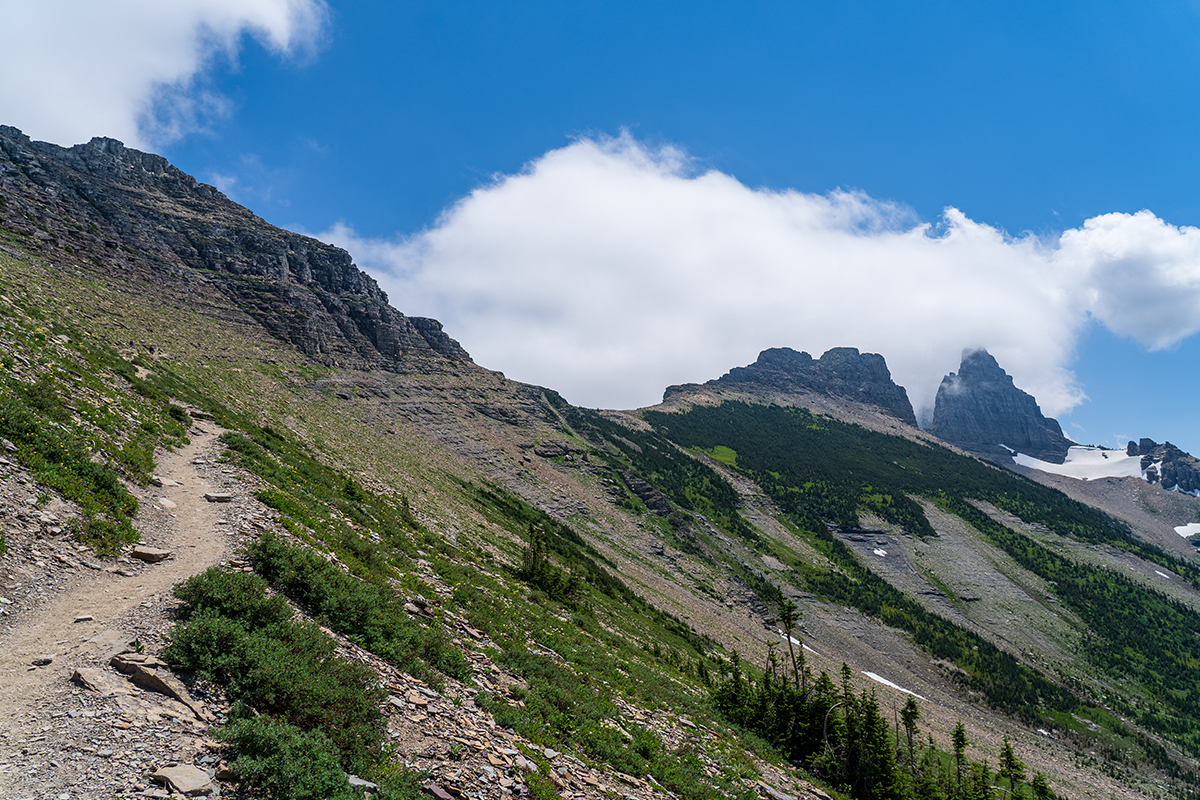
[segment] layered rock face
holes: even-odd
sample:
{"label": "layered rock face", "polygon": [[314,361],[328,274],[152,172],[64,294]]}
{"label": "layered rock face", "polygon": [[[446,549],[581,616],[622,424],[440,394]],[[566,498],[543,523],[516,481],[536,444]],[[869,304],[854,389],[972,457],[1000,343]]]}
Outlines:
{"label": "layered rock face", "polygon": [[1013,380],[986,350],[965,353],[958,374],[951,373],[944,378],[937,392],[933,418],[928,430],[936,436],[969,452],[1009,464],[1012,456],[1004,447],[1056,464],[1063,463],[1071,443],[1063,434],[1057,421],[1043,416],[1034,398],[1014,385]]}
{"label": "layered rock face", "polygon": [[[893,382],[885,361],[881,355],[860,352],[855,348],[843,347],[829,350],[818,359],[814,359],[806,352],[798,352],[789,348],[774,348],[762,351],[754,364],[731,369],[727,374],[703,386],[784,393],[801,391],[847,399],[877,407],[913,427],[917,426],[915,415],[905,390]],[[664,393],[664,400],[693,388],[699,388],[696,383],[668,387]]]}
{"label": "layered rock face", "polygon": [[1129,441],[1126,453],[1131,456],[1141,456],[1141,467],[1150,483],[1159,483],[1163,488],[1192,493],[1200,492],[1200,461],[1168,442],[1160,444],[1146,437],[1137,442]]}
{"label": "layered rock face", "polygon": [[66,255],[82,267],[160,282],[171,281],[186,290],[190,284],[199,303],[214,287],[276,337],[330,366],[405,370],[411,361],[469,361],[469,356],[436,320],[407,317],[393,308],[375,281],[357,268],[344,250],[274,227],[211,187],[176,169],[162,157],[127,148],[119,141],[103,138],[69,148],[33,141],[13,127],[0,126],[0,227],[17,235],[24,248],[40,252],[55,263]]}

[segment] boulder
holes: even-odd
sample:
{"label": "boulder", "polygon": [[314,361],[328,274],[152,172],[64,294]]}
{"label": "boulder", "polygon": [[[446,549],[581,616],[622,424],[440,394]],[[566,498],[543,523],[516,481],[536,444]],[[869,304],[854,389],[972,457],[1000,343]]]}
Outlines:
{"label": "boulder", "polygon": [[127,695],[132,691],[128,681],[102,669],[90,668],[79,668],[73,673],[71,681],[104,697],[115,697],[123,695]]}
{"label": "boulder", "polygon": [[187,796],[197,796],[213,794],[214,788],[207,772],[192,765],[178,764],[172,764],[159,769],[152,773],[151,778],[157,782],[167,786],[171,790]]}
{"label": "boulder", "polygon": [[128,676],[130,681],[143,689],[165,695],[178,701],[189,709],[200,721],[212,721],[213,717],[202,704],[194,700],[182,682],[174,676],[165,663],[156,657],[142,654],[123,653],[113,657],[110,663],[116,670]]}

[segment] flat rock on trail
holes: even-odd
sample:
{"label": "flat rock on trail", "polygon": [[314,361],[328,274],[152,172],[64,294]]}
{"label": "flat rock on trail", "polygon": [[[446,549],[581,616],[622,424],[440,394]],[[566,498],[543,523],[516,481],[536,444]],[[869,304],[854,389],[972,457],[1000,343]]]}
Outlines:
{"label": "flat rock on trail", "polygon": [[[120,574],[103,569],[79,569],[66,585],[40,603],[11,616],[11,629],[0,634],[0,742],[9,752],[22,741],[44,729],[36,726],[66,711],[52,707],[78,667],[96,666],[107,659],[106,644],[96,641],[106,631],[116,631],[134,638],[131,620],[141,608],[167,598],[175,584],[229,557],[229,541],[218,525],[226,506],[208,501],[204,494],[218,491],[196,466],[210,461],[221,446],[217,440],[220,430],[211,423],[192,428],[190,444],[178,450],[161,453],[156,473],[164,484],[137,491],[142,509],[136,522],[144,543],[173,553],[168,559]],[[0,796],[7,796],[15,776],[0,770]]]}

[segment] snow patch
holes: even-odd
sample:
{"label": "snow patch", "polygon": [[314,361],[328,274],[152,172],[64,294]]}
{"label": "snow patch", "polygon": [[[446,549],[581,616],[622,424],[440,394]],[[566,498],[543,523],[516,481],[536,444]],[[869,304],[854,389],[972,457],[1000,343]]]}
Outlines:
{"label": "snow patch", "polygon": [[798,646],[802,647],[802,649],[819,656],[820,654],[812,648],[793,637],[789,637],[784,634],[782,630],[776,630],[780,637],[786,641],[790,638],[792,644]]}
{"label": "snow patch", "polygon": [[1176,526],[1174,529],[1177,534],[1185,538],[1192,536],[1200,532],[1200,523],[1193,522],[1182,526]]}
{"label": "snow patch", "polygon": [[1145,477],[1141,467],[1141,456],[1130,456],[1119,450],[1108,450],[1096,447],[1074,446],[1069,448],[1065,462],[1061,465],[1039,460],[1024,454],[1017,453],[1012,457],[1016,464],[1046,472],[1084,480],[1109,477]]}
{"label": "snow patch", "polygon": [[884,678],[873,672],[863,670],[862,674],[875,681],[904,693],[911,695],[921,700],[928,702],[926,698],[910,690],[904,688],[891,681]]}
{"label": "snow patch", "polygon": [[886,550],[876,548],[873,551],[874,554],[881,557],[886,557],[888,553]]}
{"label": "snow patch", "polygon": [[1161,571],[1155,569],[1155,573],[1160,576],[1164,578],[1170,578],[1171,576]]}

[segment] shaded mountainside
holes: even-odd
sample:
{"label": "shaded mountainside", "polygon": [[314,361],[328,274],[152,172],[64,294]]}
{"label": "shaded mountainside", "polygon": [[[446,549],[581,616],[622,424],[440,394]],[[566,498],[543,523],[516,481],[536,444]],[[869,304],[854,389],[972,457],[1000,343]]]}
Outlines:
{"label": "shaded mountainside", "polygon": [[66,252],[87,266],[120,272],[139,272],[152,279],[186,284],[200,298],[215,287],[261,324],[267,331],[321,362],[358,368],[405,369],[412,361],[429,357],[465,361],[470,358],[436,320],[406,316],[392,308],[376,282],[358,269],[344,250],[271,226],[218,191],[175,168],[162,157],[127,148],[117,140],[101,138],[69,148],[33,141],[13,127],[0,126],[0,224],[26,248],[56,259]]}
{"label": "shaded mountainside", "polygon": [[928,430],[938,437],[967,451],[1001,463],[1010,463],[1012,454],[1006,448],[1056,464],[1063,463],[1071,443],[1063,434],[1057,421],[1043,416],[1034,398],[1014,385],[1013,380],[986,350],[965,352],[958,374],[950,373],[943,380],[937,392],[933,417]]}
{"label": "shaded mountainside", "polygon": [[[832,348],[815,360],[806,352],[799,352],[787,347],[763,350],[754,364],[733,368],[726,375],[702,385],[706,387],[785,393],[804,391],[857,402],[877,407],[915,428],[917,423],[913,409],[904,389],[893,382],[883,356],[870,353],[860,353],[855,347]],[[700,387],[697,383],[669,386],[664,393],[664,401],[676,398]]]}
{"label": "shaded mountainside", "polygon": [[[1200,693],[1190,687],[1200,655],[1200,570],[1192,553],[1170,555],[1141,541],[1123,520],[944,446],[916,429],[911,405],[879,356],[839,347],[818,358],[780,347],[710,383],[668,388],[669,404],[635,412],[603,412],[573,407],[552,391],[519,384],[474,364],[433,322],[403,316],[339,249],[273,227],[157,158],[102,140],[64,150],[0,129],[0,209],[0,430],[24,479],[63,509],[77,473],[114,494],[116,506],[80,514],[84,541],[124,554],[139,518],[119,487],[149,480],[155,446],[183,441],[194,413],[223,426],[224,473],[254,485],[225,516],[252,540],[247,561],[193,583],[189,604],[212,603],[181,627],[170,655],[265,714],[231,722],[245,782],[255,781],[254,748],[304,739],[340,783],[345,769],[370,778],[430,782],[426,796],[637,798],[955,798],[994,796],[1015,784],[1029,797],[1035,773],[1061,797],[1191,797],[1200,782]],[[316,659],[303,669],[348,670],[316,633],[344,636],[336,652],[380,669],[389,698],[358,667],[362,738],[352,749],[306,694],[267,696],[294,669],[270,662],[289,639]],[[69,526],[11,537],[10,574],[47,560],[41,537],[72,551]],[[991,360],[977,386],[998,383],[1005,418],[1038,409]],[[323,632],[236,620],[238,612],[289,618],[284,596],[326,626]],[[1022,778],[992,773],[1010,744],[1030,768]],[[1194,498],[1173,492],[1169,514],[1195,512]],[[961,720],[968,746],[955,754],[954,726]],[[111,709],[91,696],[106,727]]]}

